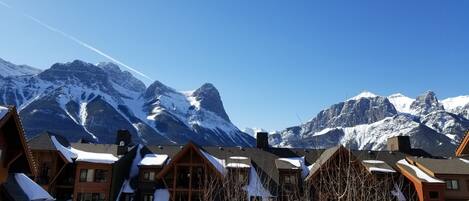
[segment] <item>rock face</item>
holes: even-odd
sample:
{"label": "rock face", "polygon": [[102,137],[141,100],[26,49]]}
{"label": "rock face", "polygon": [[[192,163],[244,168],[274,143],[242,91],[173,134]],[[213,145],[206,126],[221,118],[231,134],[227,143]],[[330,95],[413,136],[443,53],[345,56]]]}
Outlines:
{"label": "rock face", "polygon": [[100,63],[96,65],[77,60],[72,62],[55,64],[50,68],[36,74],[8,75],[0,79],[0,104],[15,105],[19,108],[27,136],[31,137],[45,130],[60,133],[65,136],[71,141],[85,139],[102,143],[113,143],[117,129],[126,129],[130,131],[135,142],[158,144],[165,144],[184,143],[190,140],[203,145],[252,146],[255,142],[254,138],[242,132],[230,122],[229,118],[224,109],[218,90],[211,84],[205,84],[194,92],[188,93],[179,92],[156,81],[147,88],[144,83],[134,77],[128,71],[123,71],[116,65],[112,63]]}
{"label": "rock face", "polygon": [[468,120],[465,116],[465,105],[458,101],[459,106],[454,106],[452,110],[446,110],[444,105],[451,101],[445,100],[441,104],[434,93],[429,91],[414,99],[408,98],[401,94],[394,94],[388,97],[378,96],[368,92],[362,93],[351,99],[334,105],[322,111],[310,121],[302,125],[291,127],[269,136],[269,141],[277,146],[326,148],[338,144],[342,144],[353,149],[366,149],[381,150],[386,148],[387,138],[399,135],[410,135],[412,146],[416,148],[422,148],[436,155],[451,155],[462,137],[469,128]]}

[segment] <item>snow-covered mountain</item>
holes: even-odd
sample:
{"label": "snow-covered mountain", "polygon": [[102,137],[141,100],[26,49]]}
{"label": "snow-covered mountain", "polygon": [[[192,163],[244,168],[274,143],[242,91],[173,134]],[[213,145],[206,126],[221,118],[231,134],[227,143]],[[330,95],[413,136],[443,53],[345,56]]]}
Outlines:
{"label": "snow-covered mountain", "polygon": [[41,70],[25,65],[16,65],[4,60],[0,58],[0,78],[11,76],[33,75],[37,74],[41,72]]}
{"label": "snow-covered mountain", "polygon": [[411,136],[411,142],[414,147],[421,148],[438,155],[448,155],[454,152],[455,147],[469,128],[469,121],[467,117],[469,105],[469,100],[468,96],[446,99],[440,102],[434,93],[429,91],[414,99],[405,96],[401,94],[394,94],[386,97],[376,95],[370,92],[364,92],[352,98],[334,105],[322,111],[315,117],[305,124],[288,128],[278,133],[270,135],[270,142],[276,146],[301,147],[316,147],[323,148],[332,146],[340,143],[351,148],[380,150],[385,148],[387,139],[392,136],[403,135]]}
{"label": "snow-covered mountain", "polygon": [[206,84],[191,92],[179,92],[157,81],[148,87],[129,73],[121,70],[118,66],[112,63],[100,63],[96,65],[77,60],[69,63],[57,63],[42,72],[29,74],[19,73],[10,75],[22,75],[4,77],[0,79],[0,104],[15,105],[19,108],[26,134],[30,137],[45,130],[60,133],[72,141],[84,139],[105,143],[114,143],[116,130],[125,128],[131,132],[136,142],[159,144],[184,143],[190,140],[203,145],[252,146],[255,142],[254,138],[244,133],[232,124],[224,109],[218,90],[211,84]]}

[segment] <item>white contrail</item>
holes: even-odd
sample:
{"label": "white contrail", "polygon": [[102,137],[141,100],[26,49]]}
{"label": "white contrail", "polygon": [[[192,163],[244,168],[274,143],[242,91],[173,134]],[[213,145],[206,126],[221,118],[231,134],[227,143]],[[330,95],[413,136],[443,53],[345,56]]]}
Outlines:
{"label": "white contrail", "polygon": [[[151,81],[154,81],[150,77],[129,66],[98,49],[89,44],[82,41],[75,37],[60,30],[49,25],[34,17],[30,15],[25,13],[21,13],[22,15],[47,29],[51,31],[59,34],[73,41],[82,46],[116,63],[119,65],[124,67]],[[4,2],[0,0],[0,5],[2,5],[10,9],[12,9],[12,7]]]}

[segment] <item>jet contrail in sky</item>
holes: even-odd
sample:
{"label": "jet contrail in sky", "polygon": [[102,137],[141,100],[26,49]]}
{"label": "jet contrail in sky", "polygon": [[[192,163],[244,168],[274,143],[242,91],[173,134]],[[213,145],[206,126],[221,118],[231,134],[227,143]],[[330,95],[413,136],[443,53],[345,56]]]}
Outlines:
{"label": "jet contrail in sky", "polygon": [[[51,31],[59,34],[66,38],[67,38],[75,42],[81,46],[86,48],[118,64],[119,65],[124,67],[149,80],[150,81],[154,81],[150,77],[131,67],[118,60],[98,49],[87,43],[82,41],[77,38],[58,29],[49,25],[38,19],[30,15],[23,12],[21,14],[25,17],[35,22],[45,28]],[[3,6],[13,10],[11,6],[0,0],[0,5],[4,5]]]}

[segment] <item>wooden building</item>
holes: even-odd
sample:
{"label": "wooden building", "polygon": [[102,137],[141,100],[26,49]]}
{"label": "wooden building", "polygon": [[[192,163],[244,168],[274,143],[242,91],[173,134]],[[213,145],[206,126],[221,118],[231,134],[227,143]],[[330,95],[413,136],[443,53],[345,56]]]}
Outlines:
{"label": "wooden building", "polygon": [[23,129],[17,112],[15,107],[8,107],[0,106],[0,200],[5,201],[41,200],[48,201],[54,200],[48,193],[33,181],[30,177],[34,178],[37,174],[37,170],[29,147],[25,139]]}
{"label": "wooden building", "polygon": [[60,135],[48,132],[41,133],[28,141],[28,143],[32,151],[35,161],[38,166],[38,173],[35,179],[36,183],[40,184],[40,185],[58,200],[68,200],[72,198],[75,174],[75,167],[73,159],[66,156],[60,150],[60,146],[69,147],[70,145],[68,141]]}
{"label": "wooden building", "polygon": [[[242,147],[227,147],[199,146],[191,142],[183,146],[146,146],[139,150],[138,166],[138,174],[132,178],[128,178],[128,186],[124,185],[121,189],[125,189],[120,197],[120,201],[129,200],[150,201],[157,197],[169,196],[167,200],[177,201],[220,200],[308,200],[318,198],[318,186],[313,182],[320,180],[322,170],[326,169],[336,171],[338,166],[327,168],[327,163],[336,165],[339,160],[350,162],[355,170],[355,174],[363,178],[362,184],[375,184],[374,188],[382,190],[378,192],[365,194],[368,198],[386,193],[389,197],[396,189],[395,183],[399,184],[399,195],[405,197],[414,196],[410,182],[398,172],[397,162],[411,155],[428,157],[430,155],[422,150],[399,146],[392,151],[367,151],[349,150],[341,146],[333,147],[329,149],[313,149],[273,148],[268,146],[266,142],[258,142],[258,146],[250,148]],[[322,195],[324,199],[333,199],[335,196]],[[347,172],[339,172],[338,177]],[[406,153],[398,151],[404,148]],[[399,144],[400,140],[391,142]],[[364,188],[364,192],[372,189]],[[261,140],[268,138],[257,138]],[[338,180],[336,182],[347,182]]]}

